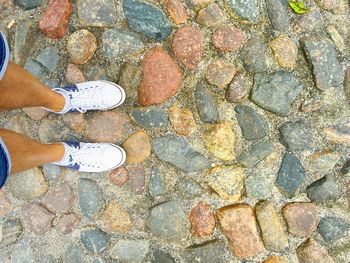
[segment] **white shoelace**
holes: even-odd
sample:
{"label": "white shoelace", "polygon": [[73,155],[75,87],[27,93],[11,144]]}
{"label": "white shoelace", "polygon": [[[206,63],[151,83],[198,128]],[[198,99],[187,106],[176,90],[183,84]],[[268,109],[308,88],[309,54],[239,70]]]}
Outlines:
{"label": "white shoelace", "polygon": [[103,101],[100,92],[100,91],[97,87],[91,86],[92,87],[79,88],[79,90],[75,91],[70,91],[68,96],[72,96],[70,100],[70,103],[73,108],[82,113],[84,113],[89,109],[100,109],[104,106],[102,105]]}
{"label": "white shoelace", "polygon": [[87,167],[98,168],[102,168],[97,164],[101,164],[101,159],[100,161],[101,156],[97,154],[91,154],[91,149],[97,150],[102,148],[101,147],[95,144],[86,143],[79,149],[73,148],[75,147],[70,147],[70,151],[71,151],[68,155],[72,157],[72,162],[69,164],[73,165],[76,164],[81,165]]}

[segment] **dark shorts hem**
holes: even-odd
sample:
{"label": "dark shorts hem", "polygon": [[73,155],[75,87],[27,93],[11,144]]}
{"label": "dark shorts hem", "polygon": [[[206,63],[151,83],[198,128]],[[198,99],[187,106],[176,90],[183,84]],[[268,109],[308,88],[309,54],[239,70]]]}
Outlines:
{"label": "dark shorts hem", "polygon": [[4,186],[10,173],[11,169],[11,161],[9,153],[5,144],[3,140],[0,137],[0,189]]}

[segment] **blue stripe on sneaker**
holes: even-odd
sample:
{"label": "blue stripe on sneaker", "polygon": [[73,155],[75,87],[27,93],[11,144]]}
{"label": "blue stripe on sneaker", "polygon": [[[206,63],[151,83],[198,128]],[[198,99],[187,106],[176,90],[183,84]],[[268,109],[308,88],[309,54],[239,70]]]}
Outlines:
{"label": "blue stripe on sneaker", "polygon": [[80,149],[80,142],[68,141],[70,142],[65,142],[68,146],[73,147],[77,149]]}
{"label": "blue stripe on sneaker", "polygon": [[67,91],[78,91],[78,87],[75,85],[70,85],[60,88],[63,89]]}
{"label": "blue stripe on sneaker", "polygon": [[79,170],[80,169],[80,165],[76,163],[74,164],[68,165],[67,168],[74,170]]}

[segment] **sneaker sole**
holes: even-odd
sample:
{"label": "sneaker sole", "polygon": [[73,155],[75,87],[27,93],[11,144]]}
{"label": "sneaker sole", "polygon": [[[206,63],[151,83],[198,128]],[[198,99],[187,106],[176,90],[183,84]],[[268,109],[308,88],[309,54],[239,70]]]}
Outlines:
{"label": "sneaker sole", "polygon": [[115,166],[108,170],[105,171],[108,171],[113,170],[123,165],[126,161],[126,154],[125,150],[117,145],[113,144],[109,144],[112,146],[116,148],[120,151],[122,156],[122,160]]}

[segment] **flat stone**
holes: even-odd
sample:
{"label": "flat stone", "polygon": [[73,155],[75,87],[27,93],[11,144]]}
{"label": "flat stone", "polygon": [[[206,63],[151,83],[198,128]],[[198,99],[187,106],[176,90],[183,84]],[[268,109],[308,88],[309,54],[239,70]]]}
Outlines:
{"label": "flat stone", "polygon": [[298,237],[310,237],[317,228],[317,206],[313,203],[299,203],[293,202],[295,203],[288,203],[282,208],[282,212],[288,226],[288,232]]}
{"label": "flat stone", "polygon": [[63,120],[67,126],[77,134],[80,134],[83,130],[85,127],[85,122],[84,115],[81,113],[68,113],[63,115]]}
{"label": "flat stone", "polygon": [[1,221],[0,227],[1,233],[2,233],[0,237],[0,247],[3,247],[14,243],[18,240],[21,235],[23,231],[23,228],[21,223],[20,220],[14,219],[16,220],[8,219],[2,222]]}
{"label": "flat stone", "polygon": [[191,110],[187,108],[181,108],[174,104],[169,110],[168,114],[169,116],[169,120],[170,122],[177,134],[185,136],[189,136],[196,130],[197,126],[196,122],[194,118]]}
{"label": "flat stone", "polygon": [[311,169],[318,172],[319,173],[326,173],[331,171],[341,158],[341,154],[335,151],[331,150],[322,150],[322,151],[314,153],[308,158]]}
{"label": "flat stone", "polygon": [[280,169],[279,169],[277,178],[275,184],[278,188],[282,194],[288,198],[294,197],[298,189],[302,183],[305,177],[305,170],[302,164],[296,155],[290,153],[286,153],[283,158]]}
{"label": "flat stone", "polygon": [[236,115],[235,115],[239,125],[241,127],[242,133],[244,138],[248,140],[256,140],[264,138],[268,133],[269,131],[269,125],[265,118],[259,114],[252,108],[248,106],[244,105],[239,105],[235,107],[235,109]]}
{"label": "flat stone", "polygon": [[314,31],[319,31],[323,29],[324,21],[324,20],[321,13],[318,9],[314,9],[307,12],[301,16],[299,18],[296,22],[293,28],[293,30],[297,33],[306,33]]}
{"label": "flat stone", "polygon": [[242,30],[233,26],[221,26],[214,31],[212,37],[212,43],[215,48],[219,50],[227,52],[231,52],[238,51],[242,46],[245,41],[246,36]]}
{"label": "flat stone", "polygon": [[224,3],[225,8],[229,15],[233,17],[234,18],[249,22],[255,24],[259,21],[260,17],[260,13],[259,9],[258,2],[257,0],[225,0]]}
{"label": "flat stone", "polygon": [[335,47],[329,39],[320,37],[309,37],[301,40],[301,44],[305,51],[308,60],[312,68],[315,83],[318,89],[323,90],[332,87],[338,86],[343,81],[341,68],[337,58]]}
{"label": "flat stone", "polygon": [[332,217],[327,217],[321,218],[321,219],[318,225],[318,231],[326,242],[335,241],[339,239],[346,234],[346,233],[349,229],[350,225],[343,219],[338,217]]}
{"label": "flat stone", "polygon": [[236,166],[219,166],[210,170],[209,174],[205,177],[205,181],[222,199],[227,200],[231,202],[235,202],[239,200],[244,190],[244,171],[242,167]]}
{"label": "flat stone", "polygon": [[202,58],[204,48],[203,35],[197,28],[193,27],[184,27],[177,31],[173,37],[172,46],[173,51],[178,60],[183,64],[190,69],[196,69]]}
{"label": "flat stone", "polygon": [[283,124],[279,127],[280,137],[282,143],[288,150],[292,152],[301,151],[307,149],[311,147],[312,138],[308,128],[305,124],[305,123],[301,121],[296,121],[298,122],[287,122]]}
{"label": "flat stone", "polygon": [[103,206],[103,197],[101,188],[97,185],[95,181],[91,180],[92,179],[81,178],[79,181],[78,193],[79,195],[79,206],[81,211],[83,215],[89,219],[93,218],[102,210]]}
{"label": "flat stone", "polygon": [[101,218],[104,229],[108,232],[117,233],[125,233],[131,230],[132,226],[132,220],[130,215],[117,201],[113,200],[107,205],[107,206],[102,214],[102,218]]}
{"label": "flat stone", "polygon": [[131,164],[140,163],[147,159],[150,156],[151,152],[151,146],[150,137],[146,132],[142,131],[137,131],[126,139],[123,143],[122,146],[123,148],[126,152],[127,158],[127,162]]}
{"label": "flat stone", "polygon": [[21,206],[21,216],[26,228],[31,232],[37,235],[43,235],[52,228],[52,223],[55,216],[53,213],[49,212],[46,208],[39,204],[35,203],[26,203]]}
{"label": "flat stone", "polygon": [[262,236],[265,248],[271,251],[278,252],[282,252],[289,247],[288,237],[284,230],[283,226],[279,218],[276,210],[274,206],[271,202],[265,201],[257,204],[255,208],[256,217],[262,232]]}
{"label": "flat stone", "polygon": [[39,26],[41,30],[48,38],[55,39],[62,39],[66,32],[68,27],[71,10],[71,5],[69,0],[50,0],[46,10],[39,22]]}
{"label": "flat stone", "polygon": [[296,77],[291,73],[280,71],[270,75],[264,74],[256,74],[254,80],[254,84],[251,95],[251,100],[260,107],[266,110],[274,113],[281,116],[284,116],[288,114],[291,108],[293,103],[298,96],[301,92],[303,88]]}
{"label": "flat stone", "polygon": [[11,257],[11,263],[31,263],[36,261],[35,257],[34,256],[33,251],[30,245],[26,244],[23,242],[12,252]]}
{"label": "flat stone", "polygon": [[262,263],[287,263],[283,257],[279,256],[272,256],[268,258],[263,261]]}
{"label": "flat stone", "polygon": [[160,196],[161,196],[167,193],[167,189],[166,184],[158,168],[159,167],[153,166],[151,170],[151,173],[149,181],[149,191],[150,195],[154,198]]}
{"label": "flat stone", "polygon": [[212,95],[207,84],[203,81],[201,81],[197,86],[194,92],[194,97],[197,110],[201,121],[205,123],[213,123],[219,120],[219,114],[214,97]]}
{"label": "flat stone", "polygon": [[158,262],[167,263],[175,263],[175,260],[168,254],[158,249],[156,249],[153,254],[153,259],[152,257],[151,263],[160,263]]}
{"label": "flat stone", "polygon": [[226,100],[231,103],[238,103],[242,102],[248,97],[250,90],[252,86],[252,83],[248,77],[247,74],[243,73],[237,73],[231,83],[229,85],[226,91],[225,96]]}
{"label": "flat stone", "polygon": [[209,161],[205,157],[205,156],[195,150],[185,139],[169,134],[164,136],[155,138],[152,143],[154,152],[157,156],[157,157],[163,161],[171,164],[185,172],[195,172],[200,171],[206,169],[210,167]]}
{"label": "flat stone", "polygon": [[191,178],[181,177],[183,178],[180,178],[177,184],[177,187],[181,193],[184,197],[190,199],[201,196],[204,192],[204,188],[194,180]]}
{"label": "flat stone", "polygon": [[211,236],[213,233],[215,226],[215,219],[211,209],[210,205],[202,201],[192,208],[190,214],[189,213],[189,218],[191,225],[191,230],[192,236],[197,237],[202,237]]}
{"label": "flat stone", "polygon": [[245,151],[240,154],[237,158],[237,162],[243,166],[245,167],[252,168],[269,156],[273,151],[274,150],[274,146],[272,142],[270,141],[262,141],[256,143],[251,146]]}
{"label": "flat stone", "polygon": [[[36,26],[31,22],[27,20],[22,20],[24,21],[18,21],[15,30],[15,40],[14,44],[15,44],[13,52],[14,58],[15,63],[16,63],[22,66],[24,65],[28,57],[30,50],[32,47],[36,38]],[[37,1],[42,1],[40,0],[34,0]]]}
{"label": "flat stone", "polygon": [[249,176],[245,179],[245,190],[247,194],[248,197],[253,198],[260,200],[265,200],[269,199],[272,195],[272,190],[273,186],[271,181],[267,178],[260,174],[260,173],[256,172]]}
{"label": "flat stone", "polygon": [[14,3],[19,6],[25,10],[28,10],[36,8],[41,6],[46,2],[42,0],[14,0]]}
{"label": "flat stone", "polygon": [[167,114],[165,110],[161,108],[155,108],[137,109],[138,108],[134,109],[130,112],[130,116],[133,121],[140,126],[146,129],[152,129],[167,128],[168,124],[168,118]]}
{"label": "flat stone", "polygon": [[206,78],[209,84],[217,86],[219,88],[224,88],[231,82],[237,71],[235,66],[226,62],[223,60],[213,60],[209,65],[206,72]]}
{"label": "flat stone", "polygon": [[341,173],[344,175],[349,175],[350,173],[350,159],[348,159],[344,164],[341,169]]}
{"label": "flat stone", "polygon": [[145,186],[145,178],[146,176],[145,171],[143,167],[133,167],[128,169],[129,180],[128,183],[132,191],[136,194],[141,194],[144,192]]}
{"label": "flat stone", "polygon": [[324,247],[320,246],[317,242],[312,239],[309,239],[299,245],[296,251],[298,258],[299,262],[302,263],[333,263],[335,262]]}
{"label": "flat stone", "polygon": [[130,124],[127,115],[119,111],[110,111],[108,112],[100,112],[95,114],[88,120],[86,124],[85,135],[88,140],[94,142],[108,142],[113,143],[120,142],[124,139],[130,134],[131,130]]}
{"label": "flat stone", "polygon": [[81,220],[80,216],[74,213],[69,213],[71,214],[65,214],[60,217],[57,224],[57,228],[60,233],[64,235],[66,235],[72,232],[80,222]]}
{"label": "flat stone", "polygon": [[83,30],[78,30],[73,33],[69,38],[67,44],[67,48],[71,61],[75,64],[84,64],[88,62],[92,57],[94,54],[97,48],[97,41],[95,36],[89,31],[85,29],[81,29]]}
{"label": "flat stone", "polygon": [[273,28],[277,31],[279,31],[284,32],[288,30],[290,26],[289,22],[288,9],[288,2],[283,0],[268,0],[267,3],[267,9],[270,20]]}
{"label": "flat stone", "polygon": [[67,212],[69,212],[73,205],[75,200],[75,198],[72,187],[66,182],[62,182],[61,184],[52,189],[50,189],[44,197],[42,201],[43,204],[51,211],[57,214],[61,214]]}
{"label": "flat stone", "polygon": [[244,258],[248,258],[260,254],[264,249],[262,241],[260,239],[255,218],[253,209],[249,205],[241,204],[235,204],[218,209],[216,214],[222,230],[224,234],[228,241],[231,250],[236,257]]}
{"label": "flat stone", "polygon": [[102,253],[105,249],[106,250],[109,244],[110,236],[104,232],[96,228],[86,228],[88,229],[83,229],[81,233],[81,240],[85,248],[89,251],[94,254]]}
{"label": "flat stone", "polygon": [[144,34],[147,37],[153,40],[162,41],[168,37],[172,32],[172,27],[171,23],[163,11],[158,7],[145,1],[141,0],[124,0],[123,3],[123,11],[129,27],[136,32]]}
{"label": "flat stone", "polygon": [[80,247],[77,245],[73,243],[69,244],[65,252],[64,257],[64,262],[67,263],[82,263],[82,259],[83,255]]}
{"label": "flat stone", "polygon": [[124,185],[127,181],[129,177],[128,174],[128,170],[124,167],[120,167],[114,170],[109,173],[109,180],[115,185],[120,187]]}
{"label": "flat stone", "polygon": [[329,202],[331,201],[335,201],[341,197],[341,192],[338,186],[330,176],[325,176],[309,185],[307,188],[307,195],[310,200],[314,202],[321,203]]}
{"label": "flat stone", "polygon": [[28,58],[24,66],[24,69],[36,77],[40,79],[46,78],[48,74],[40,64],[36,62],[31,58]]}
{"label": "flat stone", "polygon": [[57,165],[51,164],[47,164],[43,165],[43,173],[46,179],[49,181],[50,185],[52,185],[63,179],[64,172],[63,168]]}
{"label": "flat stone", "polygon": [[197,16],[196,21],[198,24],[209,27],[213,27],[222,23],[226,21],[227,19],[226,15],[222,10],[219,5],[215,3],[211,3],[206,7],[200,10]]}
{"label": "flat stone", "polygon": [[212,240],[200,244],[196,244],[189,247],[184,250],[185,258],[187,261],[185,262],[189,262],[198,263],[205,262],[209,259],[210,259],[210,263],[221,263],[223,259],[227,257],[228,255],[228,250],[224,242],[220,240]]}
{"label": "flat stone", "polygon": [[117,14],[115,4],[113,1],[105,0],[97,0],[99,1],[91,0],[86,0],[77,2],[77,7],[79,22],[82,26],[93,27],[112,27],[116,24],[117,18]]}
{"label": "flat stone", "polygon": [[40,169],[36,168],[24,172],[18,173],[14,175],[10,178],[10,189],[15,197],[24,200],[31,200],[39,197],[46,193],[48,189],[48,184],[43,174]]}
{"label": "flat stone", "polygon": [[118,60],[126,58],[135,56],[141,53],[144,49],[144,45],[142,40],[138,34],[136,33],[117,28],[116,29],[110,30],[103,32],[102,38],[103,48],[104,54],[106,59],[113,60]]}
{"label": "flat stone", "polygon": [[324,133],[326,136],[326,138],[332,142],[337,144],[350,145],[350,123],[343,126],[339,126],[339,125],[333,127],[329,127],[324,129]]}
{"label": "flat stone", "polygon": [[53,47],[47,47],[41,50],[41,51],[36,58],[37,63],[38,62],[47,69],[48,69],[49,72],[53,73],[56,69],[58,65],[60,57],[59,56],[59,51],[57,48]]}
{"label": "flat stone", "polygon": [[186,226],[187,218],[185,214],[177,201],[168,201],[153,207],[147,220],[147,224],[154,236],[161,239],[171,242],[177,243],[181,243],[185,239],[187,235],[187,228]]}
{"label": "flat stone", "polygon": [[150,245],[150,241],[148,240],[127,240],[119,239],[116,244],[114,244],[110,251],[110,256],[114,259],[116,259],[122,262],[130,262],[139,263],[143,262],[143,261],[145,257],[148,252]]}
{"label": "flat stone", "polygon": [[5,190],[0,190],[0,217],[2,217],[6,216],[10,212],[12,208],[12,204],[10,200],[7,196],[5,192]]}
{"label": "flat stone", "polygon": [[[298,49],[296,45],[287,35],[283,34],[282,34],[270,42],[270,46],[273,52],[275,58],[281,67],[291,70],[293,70],[296,66],[297,57],[298,53]],[[272,0],[274,1],[278,1],[282,2],[279,0]]]}
{"label": "flat stone", "polygon": [[85,76],[83,72],[79,67],[72,63],[68,63],[65,79],[66,79],[67,83],[74,84],[85,82],[86,80]]}
{"label": "flat stone", "polygon": [[262,42],[259,38],[255,37],[252,38],[248,40],[248,41],[241,50],[240,55],[242,61],[245,69],[249,72],[252,73],[260,73],[265,72],[268,70],[267,53],[267,48],[266,44]]}
{"label": "flat stone", "polygon": [[233,131],[229,122],[222,122],[220,123],[212,124],[207,131],[203,134],[203,140],[209,152],[215,156],[215,157],[225,161],[231,161],[235,159],[234,147],[235,145],[235,135]]}
{"label": "flat stone", "polygon": [[[166,101],[170,98],[174,96],[179,90],[181,85],[182,79],[182,75],[181,71],[179,67],[170,56],[165,49],[158,47],[154,47],[147,51],[148,52],[144,55],[144,59],[142,63],[142,69],[143,75],[142,80],[139,87],[138,96],[138,101],[141,106],[148,106],[162,103]],[[133,0],[126,0],[124,3],[128,1],[135,1]]]}
{"label": "flat stone", "polygon": [[54,142],[67,141],[71,140],[71,130],[66,126],[64,122],[60,121],[57,119],[44,119],[41,123],[39,127],[37,129],[37,133],[39,138],[42,143],[49,143]]}
{"label": "flat stone", "polygon": [[184,4],[179,0],[162,0],[161,2],[165,5],[168,13],[172,19],[175,24],[182,24],[187,22],[188,17]]}

